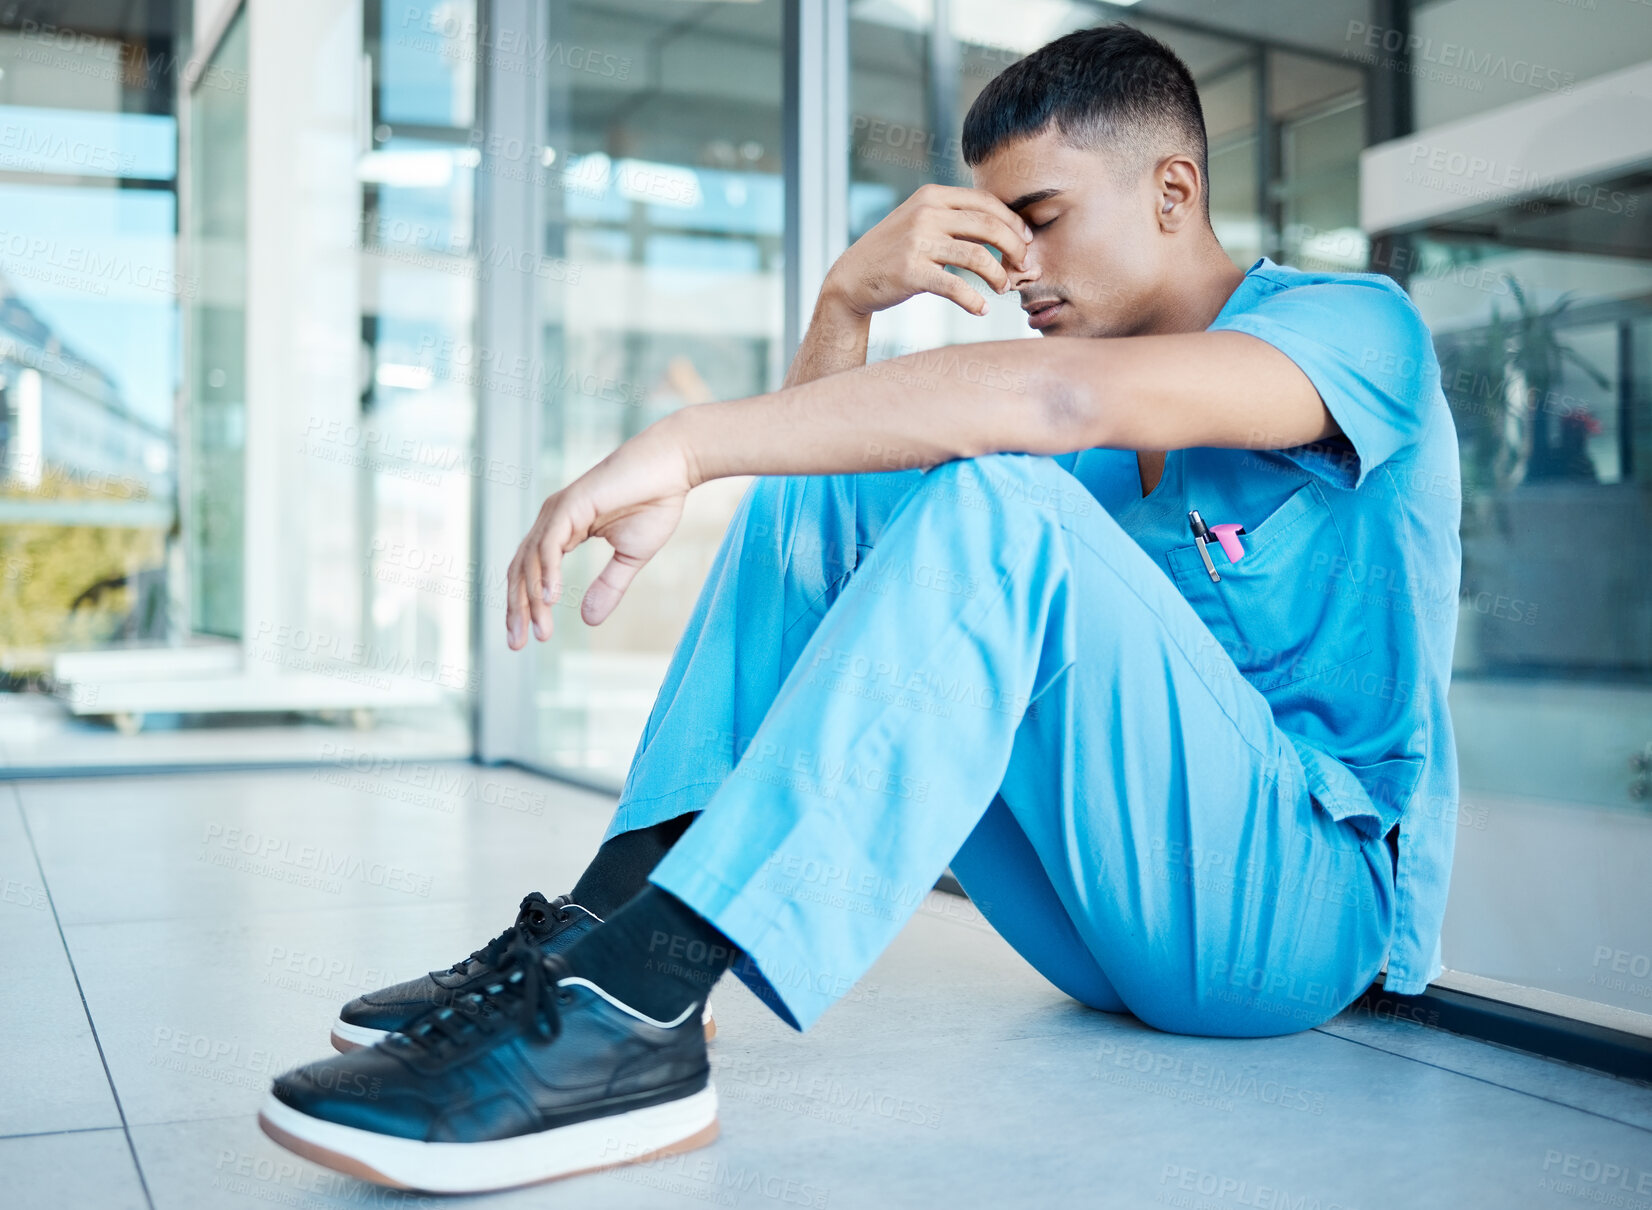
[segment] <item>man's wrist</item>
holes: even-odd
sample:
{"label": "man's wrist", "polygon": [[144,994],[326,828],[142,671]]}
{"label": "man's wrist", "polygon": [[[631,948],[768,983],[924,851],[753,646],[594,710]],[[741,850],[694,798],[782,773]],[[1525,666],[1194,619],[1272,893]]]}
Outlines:
{"label": "man's wrist", "polygon": [[651,426],[662,440],[669,442],[678,452],[682,459],[690,489],[697,487],[711,478],[718,477],[714,467],[715,455],[704,447],[702,436],[705,430],[703,411],[714,404],[694,404],[682,407],[657,421]]}
{"label": "man's wrist", "polygon": [[856,306],[847,291],[843,289],[832,273],[828,272],[817,297],[813,318],[813,322],[826,324],[835,329],[853,330],[870,325],[871,312],[862,310]]}

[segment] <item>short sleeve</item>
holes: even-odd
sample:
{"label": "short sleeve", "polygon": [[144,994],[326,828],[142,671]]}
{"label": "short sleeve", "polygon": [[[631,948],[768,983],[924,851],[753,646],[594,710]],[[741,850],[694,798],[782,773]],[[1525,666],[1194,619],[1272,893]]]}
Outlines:
{"label": "short sleeve", "polygon": [[1242,331],[1267,342],[1288,356],[1309,378],[1346,437],[1277,451],[1282,455],[1339,488],[1358,488],[1373,469],[1397,457],[1420,440],[1429,418],[1429,405],[1438,391],[1439,368],[1428,329],[1404,291],[1386,278],[1351,278],[1285,288],[1238,314],[1219,317],[1210,329]]}

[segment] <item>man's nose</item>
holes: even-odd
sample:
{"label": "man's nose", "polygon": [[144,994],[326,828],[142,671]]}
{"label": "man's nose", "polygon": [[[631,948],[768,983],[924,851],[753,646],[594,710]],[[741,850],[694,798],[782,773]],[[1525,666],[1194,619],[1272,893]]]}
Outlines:
{"label": "man's nose", "polygon": [[1041,276],[1041,268],[1034,248],[1029,246],[1025,267],[1018,269],[1006,264],[1009,290],[1020,290],[1027,284],[1038,281]]}

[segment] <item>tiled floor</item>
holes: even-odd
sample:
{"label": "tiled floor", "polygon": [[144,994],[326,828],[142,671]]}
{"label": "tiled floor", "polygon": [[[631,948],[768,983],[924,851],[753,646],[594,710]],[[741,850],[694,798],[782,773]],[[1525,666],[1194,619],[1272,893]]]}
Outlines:
{"label": "tiled floor", "polygon": [[[984,1207],[1153,1206],[1319,1210],[1385,1207],[1652,1207],[1652,1089],[1404,1024],[1345,1015],[1323,1029],[1259,1042],[1180,1038],[1077,1006],[1042,981],[959,900],[934,896],[859,987],[805,1036],[790,1032],[731,980],[716,993],[721,1033],[713,1048],[724,1136],[709,1148],[667,1161],[479,1199],[486,1206]],[[328,1052],[327,1027],[344,998],[452,960],[499,931],[526,890],[565,891],[594,847],[607,818],[608,800],[511,771],[388,763],[372,773],[324,771],[23,782],[0,786],[0,952],[7,978],[0,1043],[0,1206],[49,1208],[438,1205],[438,1199],[379,1191],[295,1159],[259,1133],[253,1117],[273,1072]],[[341,875],[314,879],[315,848],[328,850]]]}

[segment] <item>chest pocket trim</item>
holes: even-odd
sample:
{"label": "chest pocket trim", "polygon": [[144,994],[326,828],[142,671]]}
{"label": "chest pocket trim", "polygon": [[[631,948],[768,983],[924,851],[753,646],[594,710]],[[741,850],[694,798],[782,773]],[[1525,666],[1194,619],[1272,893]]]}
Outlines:
{"label": "chest pocket trim", "polygon": [[1347,549],[1320,484],[1311,478],[1302,484],[1264,520],[1239,538],[1246,554],[1238,563],[1229,563],[1219,544],[1211,541],[1207,549],[1222,581],[1212,583],[1192,541],[1165,552],[1178,587],[1246,678],[1259,690],[1267,691],[1310,677],[1369,653],[1372,643],[1355,584],[1335,578],[1332,569],[1349,567]]}

